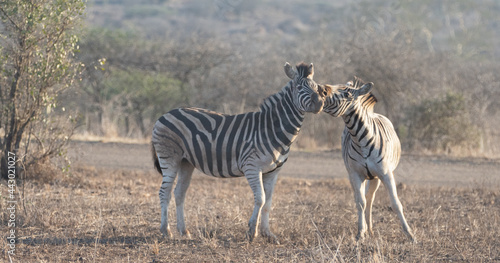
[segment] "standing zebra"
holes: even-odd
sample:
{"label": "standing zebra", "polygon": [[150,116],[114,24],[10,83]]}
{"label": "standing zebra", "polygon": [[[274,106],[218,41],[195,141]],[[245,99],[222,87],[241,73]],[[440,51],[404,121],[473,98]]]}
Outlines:
{"label": "standing zebra", "polygon": [[[397,195],[396,186],[393,173],[399,162],[401,150],[400,142],[390,120],[384,116],[373,112],[373,108],[377,100],[371,93],[373,83],[364,83],[356,76],[354,82],[350,82],[346,85],[319,85],[320,92],[326,96],[323,111],[335,117],[342,116],[345,123],[345,127],[342,137],[342,153],[345,165],[348,172],[351,185],[354,191],[355,200],[358,212],[358,230],[357,239],[363,239],[367,229],[372,235],[372,204],[381,180],[386,188],[390,197],[393,210],[397,213],[405,233],[412,241],[416,241],[411,230],[403,214],[403,209]],[[365,199],[365,188],[366,180],[368,180],[368,192]],[[365,219],[365,207],[366,209],[366,222]]]}
{"label": "standing zebra", "polygon": [[319,113],[322,109],[324,100],[317,92],[317,85],[313,80],[313,64],[307,65],[303,63],[297,65],[295,71],[287,62],[284,68],[287,76],[292,80],[277,93],[267,98],[260,106],[260,111],[234,115],[228,115],[197,108],[182,108],[173,110],[160,117],[154,126],[152,137],[153,155],[156,168],[164,176],[159,193],[161,208],[161,231],[164,235],[172,237],[168,222],[168,208],[174,181],[178,173],[179,178],[174,191],[177,213],[177,228],[181,235],[190,235],[185,226],[184,219],[184,202],[186,191],[190,183],[192,172],[196,168],[207,174],[217,177],[246,177],[254,195],[254,209],[250,219],[248,236],[251,242],[258,234],[257,228],[261,219],[260,232],[272,242],[279,243],[276,237],[269,229],[269,216],[273,191],[280,168],[286,162],[291,145],[300,131],[306,112]]}

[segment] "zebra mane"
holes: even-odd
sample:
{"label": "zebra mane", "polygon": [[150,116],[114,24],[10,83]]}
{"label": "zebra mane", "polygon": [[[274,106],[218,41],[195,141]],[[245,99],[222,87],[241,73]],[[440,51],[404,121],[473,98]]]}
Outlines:
{"label": "zebra mane", "polygon": [[[365,107],[371,111],[373,111],[374,106],[378,101],[375,95],[374,96],[372,92],[370,92],[362,98],[361,99],[360,103]],[[353,87],[351,88],[357,89],[361,88],[367,82],[365,82],[360,78],[356,76],[354,76],[354,80],[348,82],[347,85]]]}
{"label": "zebra mane", "polygon": [[365,82],[360,78],[356,76],[354,76],[354,79],[347,82],[347,85],[350,86],[355,89],[359,89],[361,86],[365,84]]}
{"label": "zebra mane", "polygon": [[280,91],[276,93],[271,95],[263,100],[264,101],[260,104],[259,108],[261,112],[265,110],[267,104],[268,105],[272,105],[273,103],[273,101],[277,101],[282,100],[280,99],[284,97],[284,95],[290,91],[290,88],[292,84],[290,80],[290,82],[289,85],[284,86]]}
{"label": "zebra mane", "polygon": [[378,101],[376,97],[370,92],[370,93],[366,95],[362,98],[361,99],[361,104],[369,111],[373,112],[373,109],[375,105]]}

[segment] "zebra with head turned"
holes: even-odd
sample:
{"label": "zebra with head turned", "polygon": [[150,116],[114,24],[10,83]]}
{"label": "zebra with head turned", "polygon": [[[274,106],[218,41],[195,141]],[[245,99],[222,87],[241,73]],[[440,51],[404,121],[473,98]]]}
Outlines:
{"label": "zebra with head turned", "polygon": [[168,208],[174,181],[178,174],[178,180],[174,192],[177,211],[177,228],[181,235],[189,235],[184,223],[184,203],[186,191],[190,183],[192,172],[196,168],[207,174],[217,177],[246,177],[254,195],[254,209],[250,219],[248,236],[251,242],[258,233],[259,219],[261,234],[272,242],[279,243],[276,237],[269,229],[269,216],[273,191],[280,168],[286,162],[289,151],[301,128],[306,112],[319,113],[322,109],[324,101],[317,91],[317,85],[313,80],[313,64],[307,65],[303,63],[297,65],[295,71],[287,62],[284,68],[287,76],[292,80],[277,93],[267,98],[260,106],[260,111],[234,115],[228,115],[197,108],[179,108],[165,114],[155,123],[152,136],[153,156],[157,170],[164,176],[159,193],[161,208],[161,232],[167,236],[172,236],[168,222]]}
{"label": "zebra with head turned", "polygon": [[[374,83],[364,83],[356,76],[354,82],[350,82],[346,85],[319,85],[319,90],[326,97],[323,111],[335,117],[342,116],[345,123],[345,127],[342,137],[342,153],[345,165],[348,172],[351,185],[354,191],[356,205],[358,212],[358,230],[357,239],[363,239],[367,229],[372,235],[372,204],[381,180],[388,191],[393,209],[398,215],[405,233],[414,242],[414,236],[403,214],[403,209],[397,195],[396,186],[393,172],[396,168],[400,158],[401,148],[399,139],[390,120],[382,115],[373,112],[373,108],[377,100],[371,92]],[[365,199],[365,185],[368,179],[368,185]]]}

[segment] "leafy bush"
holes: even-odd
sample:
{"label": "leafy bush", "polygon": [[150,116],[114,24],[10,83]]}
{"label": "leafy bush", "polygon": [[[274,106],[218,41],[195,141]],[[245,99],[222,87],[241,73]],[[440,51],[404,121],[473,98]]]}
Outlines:
{"label": "leafy bush", "polygon": [[74,54],[78,52],[78,37],[77,32],[86,7],[84,2],[79,0],[63,1],[40,0],[42,1],[2,1],[0,5],[0,124],[0,175],[6,180],[11,174],[8,165],[8,155],[13,152],[17,157],[16,170],[22,171],[19,167],[28,168],[34,164],[39,163],[56,156],[63,150],[73,131],[74,125],[73,118],[64,113],[62,117],[54,113],[59,109],[64,112],[64,108],[58,108],[58,96],[64,91],[76,84],[81,70],[81,64],[74,59]]}
{"label": "leafy bush", "polygon": [[406,131],[408,138],[409,147],[412,149],[424,148],[433,151],[445,151],[449,153],[455,148],[477,149],[479,145],[480,132],[478,128],[472,123],[466,100],[461,93],[448,92],[442,97],[424,100],[419,104],[409,108],[406,122],[408,127]]}
{"label": "leafy bush", "polygon": [[173,108],[177,107],[187,101],[187,95],[182,88],[182,83],[163,74],[159,74],[137,70],[131,70],[127,71],[116,69],[110,75],[103,83],[106,91],[113,97],[108,100],[115,102],[114,108],[117,113],[124,117],[125,127],[125,135],[129,136],[130,126],[130,118],[134,121],[141,136],[149,135],[149,128],[157,119],[157,118]]}
{"label": "leafy bush", "polygon": [[135,18],[141,18],[158,17],[170,15],[171,11],[165,8],[160,6],[148,5],[133,5],[131,6],[126,7],[124,15],[124,18],[128,19]]}

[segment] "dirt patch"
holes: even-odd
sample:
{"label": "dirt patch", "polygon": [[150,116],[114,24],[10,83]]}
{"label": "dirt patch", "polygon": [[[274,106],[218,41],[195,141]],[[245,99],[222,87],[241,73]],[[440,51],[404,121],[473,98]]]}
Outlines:
{"label": "dirt patch", "polygon": [[[436,156],[428,156],[408,155],[404,154],[395,173],[397,183],[401,182],[409,185],[444,186],[455,186],[460,187],[481,186],[496,187],[500,186],[500,160],[481,158],[455,158]],[[113,170],[118,169],[137,171],[153,171],[153,165],[149,144],[140,144],[86,142],[75,141],[70,144],[69,154],[75,165],[90,166],[97,168],[104,168]],[[287,162],[283,167],[280,173],[280,177],[312,179],[348,178],[340,150],[328,151],[309,152],[301,151],[292,151]],[[202,172],[194,171],[200,174]]]}

